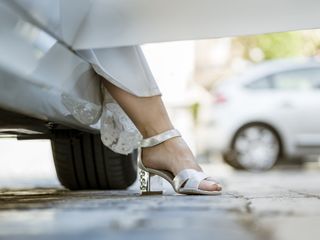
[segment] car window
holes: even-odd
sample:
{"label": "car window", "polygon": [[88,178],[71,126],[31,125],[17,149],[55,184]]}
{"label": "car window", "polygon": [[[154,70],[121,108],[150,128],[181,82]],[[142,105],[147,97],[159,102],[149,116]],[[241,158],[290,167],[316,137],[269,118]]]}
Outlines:
{"label": "car window", "polygon": [[261,78],[252,82],[251,82],[245,86],[250,89],[258,89],[256,90],[262,89],[260,90],[266,89],[270,89],[272,88],[272,84],[271,80],[267,77],[263,78]]}
{"label": "car window", "polygon": [[302,69],[289,71],[280,73],[273,75],[272,79],[273,81],[273,85],[275,89],[292,90],[300,90],[317,89],[315,88],[320,89],[320,69],[316,68],[310,68],[306,69]]}

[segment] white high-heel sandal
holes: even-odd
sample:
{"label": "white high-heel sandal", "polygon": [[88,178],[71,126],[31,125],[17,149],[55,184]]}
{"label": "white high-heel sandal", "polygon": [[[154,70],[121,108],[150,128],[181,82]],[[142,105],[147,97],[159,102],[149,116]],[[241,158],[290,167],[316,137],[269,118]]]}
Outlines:
{"label": "white high-heel sandal", "polygon": [[217,195],[221,193],[221,191],[208,191],[199,189],[199,185],[202,180],[214,181],[212,183],[216,183],[213,178],[202,172],[192,169],[187,169],[181,170],[175,177],[171,172],[163,170],[159,170],[148,168],[143,165],[142,158],[142,148],[152,147],[172,138],[181,136],[178,130],[172,129],[157,135],[141,140],[140,145],[138,149],[138,167],[140,168],[140,172],[139,176],[140,180],[140,189],[142,195],[161,194],[163,191],[157,192],[151,191],[151,176],[157,175],[163,178],[169,182],[177,193],[184,194],[212,195]]}

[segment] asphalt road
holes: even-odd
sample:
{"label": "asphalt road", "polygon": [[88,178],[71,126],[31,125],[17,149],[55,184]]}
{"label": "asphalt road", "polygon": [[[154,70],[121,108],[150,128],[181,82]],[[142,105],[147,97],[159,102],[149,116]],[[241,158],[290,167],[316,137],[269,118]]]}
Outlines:
{"label": "asphalt road", "polygon": [[[54,184],[48,189],[42,183],[41,188],[29,188],[19,189],[2,187],[0,191],[0,239],[150,239],[247,239],[277,239],[281,240],[310,239],[319,239],[320,233],[320,168],[302,169],[278,169],[265,173],[253,173],[232,171],[227,167],[210,165],[203,165],[206,171],[219,177],[225,186],[223,194],[219,196],[187,196],[174,194],[165,183],[165,195],[151,196],[140,196],[137,184],[124,191],[86,191],[72,192]],[[39,180],[35,178],[35,185]]]}

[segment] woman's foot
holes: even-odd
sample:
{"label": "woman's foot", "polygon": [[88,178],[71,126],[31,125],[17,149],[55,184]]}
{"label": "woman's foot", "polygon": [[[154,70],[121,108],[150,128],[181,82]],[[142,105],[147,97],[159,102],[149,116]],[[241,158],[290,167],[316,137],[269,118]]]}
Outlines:
{"label": "woman's foot", "polygon": [[[182,137],[175,137],[153,147],[143,148],[142,154],[142,158],[144,166],[155,169],[162,170],[167,170],[171,172],[176,175],[182,170],[187,168],[202,171],[201,167],[195,162],[195,159],[190,149]],[[211,181],[204,180],[199,184],[199,189],[209,191],[219,191],[222,189],[220,185],[216,184]]]}
{"label": "woman's foot", "polygon": [[[169,129],[174,128],[172,124],[160,95],[149,97],[139,97],[131,94],[114,85],[107,81],[103,81],[104,85],[112,96],[119,104],[128,115],[140,132],[145,138],[156,135]],[[175,137],[160,144],[152,147],[143,148],[142,155],[143,164],[148,167],[160,170],[169,170],[175,175],[184,169],[189,168],[201,171],[200,166],[196,163],[193,155],[186,143],[181,137]],[[214,184],[210,181],[202,180],[199,187],[201,190],[216,191],[222,188],[218,185]]]}

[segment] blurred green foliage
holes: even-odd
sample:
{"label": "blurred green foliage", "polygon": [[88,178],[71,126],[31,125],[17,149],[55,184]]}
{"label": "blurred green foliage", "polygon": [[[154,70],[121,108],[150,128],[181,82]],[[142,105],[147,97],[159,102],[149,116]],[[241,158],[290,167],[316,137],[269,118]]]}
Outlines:
{"label": "blurred green foliage", "polygon": [[259,48],[263,51],[265,60],[280,58],[288,57],[299,56],[303,54],[303,45],[304,43],[302,35],[296,32],[286,32],[284,33],[269,34],[263,35],[259,35],[255,37],[256,45]]}
{"label": "blurred green foliage", "polygon": [[307,56],[313,55],[317,51],[319,50],[320,42],[319,36],[313,36],[306,31],[297,31],[293,32],[288,32],[267,34],[250,36],[239,37],[234,39],[242,45],[243,49],[243,58],[250,60],[254,60],[251,53],[252,49],[259,49],[263,54],[263,60],[267,60],[292,57]]}
{"label": "blurred green foliage", "polygon": [[190,107],[190,109],[192,116],[193,121],[196,126],[198,122],[198,117],[200,105],[198,102],[194,102]]}

